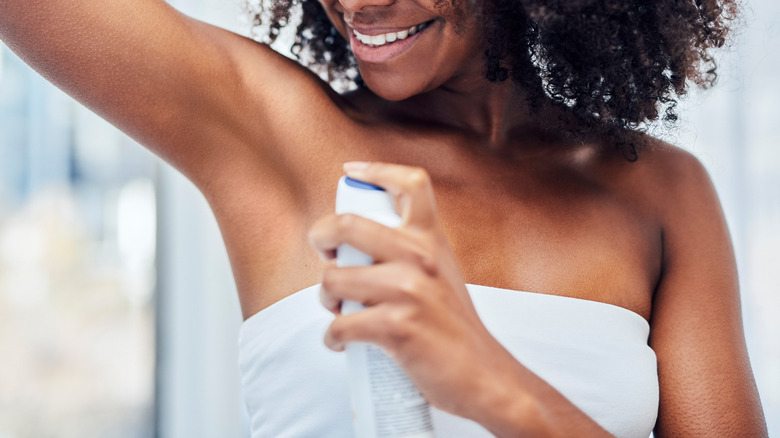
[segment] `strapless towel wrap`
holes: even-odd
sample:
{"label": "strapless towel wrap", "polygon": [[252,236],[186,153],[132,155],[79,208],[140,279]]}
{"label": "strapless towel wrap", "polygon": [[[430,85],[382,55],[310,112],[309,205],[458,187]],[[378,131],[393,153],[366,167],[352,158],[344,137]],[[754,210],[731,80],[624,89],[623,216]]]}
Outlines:
{"label": "strapless towel wrap", "polygon": [[[549,383],[603,427],[617,437],[649,437],[656,421],[659,400],[656,356],[648,345],[649,325],[640,315],[618,306],[587,300],[474,285],[466,285],[478,314],[489,331],[518,361]],[[345,356],[325,348],[322,335],[334,317],[319,304],[319,285],[315,285],[280,300],[242,323],[239,342],[239,360],[245,397],[251,420],[252,438],[352,438],[353,434],[350,413]],[[433,416],[437,438],[480,438],[493,436],[475,422],[434,409]]]}

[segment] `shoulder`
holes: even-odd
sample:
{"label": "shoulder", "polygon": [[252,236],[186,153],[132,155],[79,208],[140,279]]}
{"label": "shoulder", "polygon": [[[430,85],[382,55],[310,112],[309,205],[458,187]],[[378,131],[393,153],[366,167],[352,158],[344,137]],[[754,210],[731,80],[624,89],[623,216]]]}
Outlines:
{"label": "shoulder", "polygon": [[710,178],[704,166],[698,158],[688,151],[660,140],[653,138],[648,140],[647,147],[641,151],[637,161],[646,168],[648,175],[652,174],[654,183],[660,187],[666,189],[677,188],[672,192],[678,195],[683,195],[701,190],[707,190],[711,188]]}
{"label": "shoulder", "polygon": [[[646,145],[636,161],[625,164],[631,180],[625,183],[633,191],[632,195],[655,219],[661,234],[661,275],[653,306],[654,313],[668,301],[661,299],[665,285],[674,284],[679,280],[681,285],[693,280],[698,275],[716,275],[732,296],[737,293],[736,270],[731,239],[726,219],[716,191],[709,174],[702,162],[689,151],[654,138],[648,138]],[[669,288],[677,296],[694,294],[687,285]]]}
{"label": "shoulder", "polygon": [[683,149],[652,139],[636,161],[628,166],[640,182],[640,191],[658,215],[662,231],[661,273],[653,298],[649,344],[657,354],[660,391],[659,416],[655,436],[765,436],[763,420],[754,380],[751,373],[742,328],[737,270],[728,227],[715,190],[707,171],[696,157]]}
{"label": "shoulder", "polygon": [[701,161],[690,152],[656,139],[639,160],[645,159],[647,168],[649,184],[645,191],[652,200],[654,208],[658,214],[663,231],[664,245],[664,262],[667,267],[671,259],[689,251],[702,251],[707,249],[700,242],[710,242],[718,247],[718,251],[722,256],[723,264],[733,265],[733,253],[730,236],[725,216],[717,193],[709,173]]}
{"label": "shoulder", "polygon": [[630,190],[633,198],[640,200],[643,205],[655,215],[663,228],[673,226],[683,213],[699,206],[707,205],[720,211],[720,205],[708,171],[699,159],[689,151],[661,140],[641,134],[643,146],[636,160],[630,161],[617,154],[609,159],[615,184],[619,184],[625,190]]}

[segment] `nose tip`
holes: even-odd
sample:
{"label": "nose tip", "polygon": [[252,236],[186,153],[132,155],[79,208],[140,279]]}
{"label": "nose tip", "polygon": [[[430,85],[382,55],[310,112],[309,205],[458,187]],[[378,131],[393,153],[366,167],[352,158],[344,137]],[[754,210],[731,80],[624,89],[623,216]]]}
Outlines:
{"label": "nose tip", "polygon": [[345,10],[353,12],[358,12],[366,8],[373,6],[389,6],[395,2],[395,0],[339,0],[339,2]]}

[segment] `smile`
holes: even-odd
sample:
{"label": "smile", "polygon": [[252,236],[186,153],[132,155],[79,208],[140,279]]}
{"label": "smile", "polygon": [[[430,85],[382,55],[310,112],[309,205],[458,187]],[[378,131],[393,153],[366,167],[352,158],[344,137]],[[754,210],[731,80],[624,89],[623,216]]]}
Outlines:
{"label": "smile", "polygon": [[352,30],[355,37],[362,43],[373,47],[377,47],[392,43],[396,41],[403,40],[410,36],[412,36],[421,31],[433,21],[429,21],[397,32],[393,32],[375,35],[365,35],[360,33],[354,29]]}
{"label": "smile", "polygon": [[354,54],[360,61],[372,63],[379,63],[388,61],[400,55],[410,49],[424,32],[435,20],[431,20],[399,31],[380,33],[373,35],[368,35],[369,30],[364,30],[365,34],[355,29],[350,28],[350,46]]}

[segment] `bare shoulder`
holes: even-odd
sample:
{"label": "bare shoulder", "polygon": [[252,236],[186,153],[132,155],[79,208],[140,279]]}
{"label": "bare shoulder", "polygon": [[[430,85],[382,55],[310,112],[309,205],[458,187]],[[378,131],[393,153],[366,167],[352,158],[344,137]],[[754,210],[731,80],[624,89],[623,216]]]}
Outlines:
{"label": "bare shoulder", "polygon": [[766,436],[766,431],[760,404],[747,353],[742,325],[739,288],[735,259],[727,224],[711,179],[701,162],[689,152],[658,140],[651,140],[632,167],[643,195],[656,211],[661,222],[663,245],[660,277],[654,293],[651,320],[650,345],[657,355],[660,392],[659,414],[654,436]]}
{"label": "bare shoulder", "polygon": [[694,197],[710,193],[714,194],[714,189],[707,171],[698,158],[684,149],[655,138],[643,136],[644,148],[640,150],[636,160],[630,162],[623,159],[621,164],[630,171],[626,175],[633,179],[643,190],[643,195],[658,208],[660,213],[667,215],[674,215],[675,208],[680,206],[675,201],[684,201],[686,197]]}
{"label": "bare shoulder", "polygon": [[[593,174],[616,195],[638,209],[662,234],[667,245],[670,232],[680,225],[689,224],[697,220],[709,220],[717,216],[722,223],[720,205],[713,185],[707,170],[697,157],[683,149],[658,139],[639,133],[642,146],[635,160],[631,160],[608,146],[608,151],[600,154],[599,165],[594,168]],[[725,227],[722,231],[727,237]]]}
{"label": "bare shoulder", "polygon": [[652,137],[643,137],[644,146],[640,151],[636,160],[631,161],[618,154],[612,154],[607,160],[605,177],[616,192],[624,193],[644,211],[662,231],[665,245],[669,245],[670,231],[704,220],[710,224],[721,223],[724,228],[716,230],[708,227],[698,228],[702,232],[708,230],[719,233],[727,239],[728,235],[718,197],[708,171],[699,159],[689,151]]}

